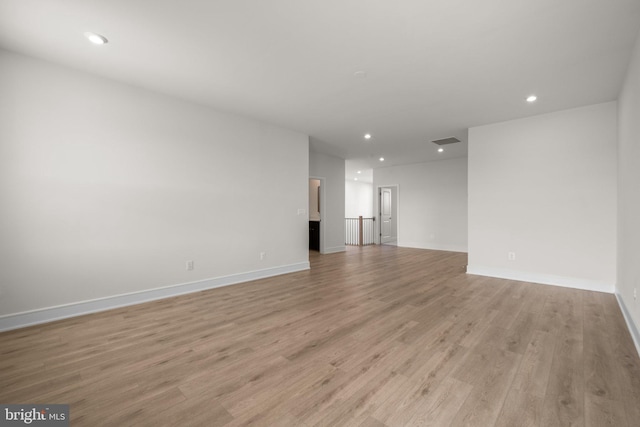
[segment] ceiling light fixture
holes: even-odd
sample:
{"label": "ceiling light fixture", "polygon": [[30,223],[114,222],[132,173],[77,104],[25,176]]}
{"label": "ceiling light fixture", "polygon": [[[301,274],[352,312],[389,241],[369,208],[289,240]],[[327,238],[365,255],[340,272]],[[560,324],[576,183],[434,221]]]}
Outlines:
{"label": "ceiling light fixture", "polygon": [[526,98],[526,99],[527,102],[531,103],[536,101],[537,100],[537,96],[535,95],[531,95]]}
{"label": "ceiling light fixture", "polygon": [[381,162],[383,162],[385,160],[384,157],[380,157],[379,160]]}
{"label": "ceiling light fixture", "polygon": [[87,39],[93,43],[97,45],[102,45],[108,43],[108,39],[102,35],[91,32],[85,32],[84,34]]}
{"label": "ceiling light fixture", "polygon": [[359,170],[358,169],[357,174],[361,174],[362,172],[363,171]]}
{"label": "ceiling light fixture", "polygon": [[371,137],[371,134],[368,133],[364,135],[364,138],[368,140],[371,139],[372,135]]}
{"label": "ceiling light fixture", "polygon": [[357,176],[355,179],[354,177],[354,181],[358,181],[358,180]]}
{"label": "ceiling light fixture", "polygon": [[444,148],[438,148],[437,152],[438,151],[440,153],[442,153],[444,150]]}

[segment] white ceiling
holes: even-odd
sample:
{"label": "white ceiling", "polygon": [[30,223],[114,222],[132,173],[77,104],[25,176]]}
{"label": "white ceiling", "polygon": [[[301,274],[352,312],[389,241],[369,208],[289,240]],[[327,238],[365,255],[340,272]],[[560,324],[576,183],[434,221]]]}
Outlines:
{"label": "white ceiling", "polygon": [[[640,0],[180,0],[0,0],[0,47],[47,60],[290,128],[310,135],[313,149],[346,157],[349,171],[465,155],[468,127],[617,99],[640,21]],[[439,155],[430,140],[456,136],[463,141]],[[98,32],[109,39],[107,46],[93,46],[82,36],[85,31]],[[528,104],[523,99],[533,92],[539,96],[536,104]],[[366,131],[374,136],[368,143],[362,137]],[[363,79],[353,75],[360,70],[367,74]]]}

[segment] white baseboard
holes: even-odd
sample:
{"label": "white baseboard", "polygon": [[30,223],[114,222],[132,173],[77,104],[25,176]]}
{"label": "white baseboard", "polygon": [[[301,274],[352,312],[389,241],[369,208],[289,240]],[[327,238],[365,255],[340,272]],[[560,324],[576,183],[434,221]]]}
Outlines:
{"label": "white baseboard", "polygon": [[620,294],[616,292],[615,295],[622,313],[627,325],[629,331],[631,335],[637,351],[637,352],[640,357],[640,333],[632,319],[631,315],[626,306]]}
{"label": "white baseboard", "polygon": [[511,270],[472,266],[467,266],[467,274],[472,274],[512,280],[564,287],[585,290],[609,293],[615,293],[615,285],[596,281],[592,281],[584,279],[526,272]]}
{"label": "white baseboard", "polygon": [[427,244],[419,242],[409,242],[402,240],[398,240],[398,246],[401,247],[411,248],[432,250],[467,253],[467,248],[463,246],[453,245]]}
{"label": "white baseboard", "polygon": [[333,247],[325,248],[323,253],[326,254],[342,252],[345,252],[346,250],[346,246],[335,246],[337,247]]}
{"label": "white baseboard", "polygon": [[255,280],[309,269],[311,264],[307,261],[305,262],[219,277],[154,289],[79,302],[2,316],[0,318],[0,332],[77,316],[113,309],[171,297]]}

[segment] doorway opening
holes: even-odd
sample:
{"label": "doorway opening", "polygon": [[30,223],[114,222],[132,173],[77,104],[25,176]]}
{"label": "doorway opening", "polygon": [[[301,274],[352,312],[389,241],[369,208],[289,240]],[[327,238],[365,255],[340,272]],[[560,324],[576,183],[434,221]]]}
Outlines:
{"label": "doorway opening", "polygon": [[379,229],[378,242],[380,244],[397,246],[398,242],[399,217],[398,216],[399,194],[398,185],[386,185],[384,186],[378,186],[377,191],[378,199]]}
{"label": "doorway opening", "polygon": [[324,253],[324,228],[322,225],[322,220],[325,216],[325,186],[325,179],[321,177],[309,177],[309,205],[308,209],[309,217],[309,250]]}

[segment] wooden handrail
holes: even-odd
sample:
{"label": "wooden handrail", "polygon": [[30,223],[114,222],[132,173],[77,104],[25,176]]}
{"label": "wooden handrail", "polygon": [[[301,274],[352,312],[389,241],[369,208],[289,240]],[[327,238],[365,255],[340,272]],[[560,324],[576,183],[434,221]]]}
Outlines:
{"label": "wooden handrail", "polygon": [[365,218],[362,216],[355,218],[345,218],[346,224],[346,236],[345,243],[348,245],[355,245],[362,246],[374,244],[375,226],[374,228],[375,218]]}

